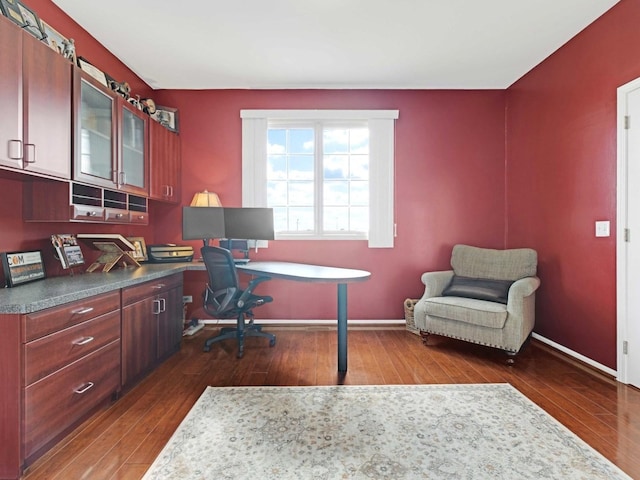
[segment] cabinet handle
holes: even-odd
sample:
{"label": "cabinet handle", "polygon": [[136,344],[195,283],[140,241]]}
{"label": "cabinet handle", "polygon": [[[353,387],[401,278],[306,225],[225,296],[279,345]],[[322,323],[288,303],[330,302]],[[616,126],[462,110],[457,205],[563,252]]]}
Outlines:
{"label": "cabinet handle", "polygon": [[118,213],[114,216],[117,218],[118,218],[118,219],[123,217],[123,214],[122,213]]}
{"label": "cabinet handle", "polygon": [[160,298],[161,306],[160,313],[165,312],[166,310],[166,299],[164,298]]}
{"label": "cabinet handle", "polygon": [[161,312],[160,300],[153,300],[154,307],[153,310],[152,314],[160,314]]}
{"label": "cabinet handle", "polygon": [[94,337],[89,336],[78,340],[76,340],[71,343],[77,346],[82,346],[87,344],[93,341],[94,339]]}
{"label": "cabinet handle", "polygon": [[117,186],[118,182],[118,171],[116,170],[112,170],[112,182],[116,184]]}
{"label": "cabinet handle", "polygon": [[[27,159],[28,155],[24,155],[23,161],[25,165],[30,164],[36,163],[36,148],[35,144],[27,143],[25,143],[25,147],[31,147],[32,147],[33,153],[33,160],[29,160]],[[26,148],[25,148],[25,152],[23,153],[26,153]]]}
{"label": "cabinet handle", "polygon": [[161,289],[165,287],[167,285],[165,284],[159,283],[161,284],[158,284],[151,287],[154,289]]}
{"label": "cabinet handle", "polygon": [[74,315],[81,315],[92,312],[95,309],[92,307],[83,307],[76,310],[73,310],[71,313]]}
{"label": "cabinet handle", "polygon": [[122,171],[119,174],[119,185],[125,185],[126,183],[126,172]]}
{"label": "cabinet handle", "polygon": [[86,216],[90,217],[94,217],[97,216],[98,213],[95,211],[88,211],[87,213],[86,211]]}
{"label": "cabinet handle", "polygon": [[87,382],[86,384],[81,387],[74,389],[74,393],[79,394],[83,394],[89,390],[94,386],[94,383],[92,382]]}
{"label": "cabinet handle", "polygon": [[[23,144],[21,140],[11,139],[13,140],[9,140],[8,151],[8,156],[9,158],[14,160],[18,160],[22,159],[24,154],[23,149]],[[12,155],[13,150],[12,145],[16,145],[17,143],[18,151],[18,155]]]}

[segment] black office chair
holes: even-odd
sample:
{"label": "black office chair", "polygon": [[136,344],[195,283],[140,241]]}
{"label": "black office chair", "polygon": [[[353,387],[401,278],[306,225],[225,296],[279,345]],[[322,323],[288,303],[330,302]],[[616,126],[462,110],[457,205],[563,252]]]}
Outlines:
{"label": "black office chair", "polygon": [[[248,336],[264,337],[269,339],[269,346],[275,346],[276,336],[262,331],[262,326],[254,323],[253,307],[259,306],[273,301],[272,297],[255,295],[253,291],[257,285],[269,279],[268,277],[257,277],[249,282],[247,289],[243,290],[239,288],[237,273],[233,258],[229,250],[217,247],[205,246],[200,250],[210,279],[204,294],[204,310],[215,318],[237,318],[236,328],[223,327],[219,334],[210,338],[205,341],[204,351],[209,352],[213,343],[236,337],[238,344],[237,358],[241,358],[244,353],[244,339]],[[249,317],[249,322],[245,323],[245,317]]]}

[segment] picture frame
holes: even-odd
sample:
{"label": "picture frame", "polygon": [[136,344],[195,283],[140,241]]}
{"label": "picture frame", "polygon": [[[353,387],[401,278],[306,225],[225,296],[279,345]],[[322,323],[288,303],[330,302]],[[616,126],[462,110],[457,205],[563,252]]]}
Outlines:
{"label": "picture frame", "polygon": [[148,257],[146,245],[145,241],[143,237],[126,237],[132,245],[134,245],[135,249],[132,254],[133,258],[140,262],[144,261],[148,261]]}
{"label": "picture frame", "polygon": [[85,263],[82,251],[74,234],[54,234],[50,236],[56,256],[60,261],[64,269],[67,269],[82,265]]}
{"label": "picture frame", "polygon": [[101,84],[108,88],[109,88],[109,85],[106,74],[82,57],[77,57],[77,63],[81,70],[85,72]]}
{"label": "picture frame", "polygon": [[17,6],[20,12],[23,19],[23,23],[22,27],[31,34],[35,37],[40,40],[44,40],[46,38],[41,25],[40,20],[37,14],[23,3],[21,0],[13,0]]}
{"label": "picture frame", "polygon": [[15,23],[19,26],[22,27],[26,24],[16,0],[0,0],[0,10],[2,14]]}
{"label": "picture frame", "polygon": [[41,251],[35,250],[36,251],[13,252],[5,252],[0,255],[5,277],[5,283],[6,287],[14,287],[26,283],[46,278],[46,275]]}
{"label": "picture frame", "polygon": [[157,105],[154,113],[149,116],[153,119],[161,124],[171,131],[178,133],[179,129],[178,124],[178,112],[177,108],[175,108]]}
{"label": "picture frame", "polygon": [[41,19],[40,21],[42,28],[43,33],[45,36],[45,41],[49,47],[58,53],[62,55],[64,50],[64,44],[69,40],[48,24],[48,23]]}

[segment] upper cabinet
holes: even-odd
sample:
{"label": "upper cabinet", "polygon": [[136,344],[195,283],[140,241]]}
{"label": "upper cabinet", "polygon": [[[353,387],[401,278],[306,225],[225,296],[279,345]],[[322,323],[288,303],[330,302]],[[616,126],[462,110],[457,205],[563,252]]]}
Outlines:
{"label": "upper cabinet", "polygon": [[150,190],[149,195],[151,199],[164,201],[172,203],[179,203],[180,197],[181,144],[179,135],[167,129],[159,123],[154,121],[149,121],[149,129],[151,166],[150,171]]}
{"label": "upper cabinet", "polygon": [[73,91],[74,113],[74,158],[73,179],[91,184],[113,188],[126,192],[141,195],[149,195],[149,156],[148,139],[149,117],[131,105],[113,91],[105,87],[76,67],[74,73]]}
{"label": "upper cabinet", "polygon": [[42,42],[0,16],[0,111],[0,166],[7,168],[41,176],[65,179],[71,179],[71,63]]}

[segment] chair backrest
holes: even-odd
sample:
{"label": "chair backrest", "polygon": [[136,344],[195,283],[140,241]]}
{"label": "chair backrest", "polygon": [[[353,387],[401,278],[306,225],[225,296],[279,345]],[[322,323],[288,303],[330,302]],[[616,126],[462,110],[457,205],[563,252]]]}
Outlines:
{"label": "chair backrest", "polygon": [[537,267],[537,253],[534,249],[526,248],[499,250],[481,248],[465,245],[455,245],[452,252],[451,265],[456,275],[465,277],[507,280],[513,281],[523,278],[536,275]]}
{"label": "chair backrest", "polygon": [[208,286],[208,290],[205,297],[205,306],[215,307],[215,313],[221,313],[236,306],[232,301],[240,291],[236,268],[230,251],[222,248],[210,246],[203,246],[201,250],[202,257],[206,267],[209,279]]}

